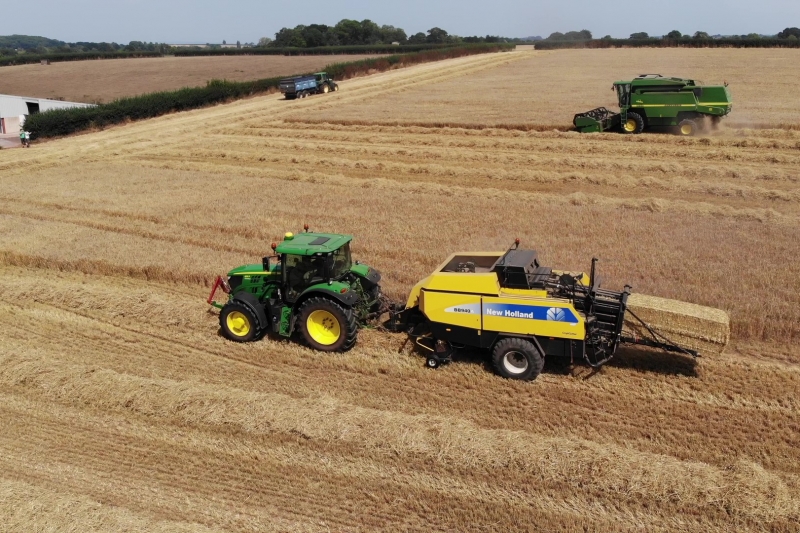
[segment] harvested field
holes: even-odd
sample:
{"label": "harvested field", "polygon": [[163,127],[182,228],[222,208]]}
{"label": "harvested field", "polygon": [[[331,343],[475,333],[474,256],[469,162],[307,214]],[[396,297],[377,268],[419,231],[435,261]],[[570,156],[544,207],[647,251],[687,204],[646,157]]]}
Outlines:
{"label": "harvested field", "polygon": [[800,122],[800,102],[796,95],[796,81],[800,76],[800,52],[794,49],[669,49],[566,50],[529,52],[526,59],[464,79],[457,78],[431,87],[400,91],[390,97],[371,98],[315,114],[313,120],[361,124],[379,122],[421,124],[445,124],[479,126],[491,125],[548,129],[571,128],[574,114],[602,106],[618,110],[615,94],[609,90],[614,81],[632,78],[643,73],[657,73],[696,79],[711,85],[728,81],[734,98],[734,113],[722,123],[732,127],[788,126],[797,129]]}
{"label": "harvested field", "polygon": [[[485,75],[537,57],[525,52],[459,58],[347,81],[340,92],[287,103],[274,94],[0,153],[0,514],[11,531],[37,531],[68,523],[77,531],[527,531],[800,532],[800,293],[798,164],[800,131],[728,128],[712,137],[581,135],[569,132],[313,123],[315,117],[354,105]],[[595,254],[605,285],[722,309],[731,316],[731,344],[724,353],[696,361],[680,355],[629,349],[598,373],[553,359],[534,383],[507,382],[493,375],[473,353],[438,371],[428,371],[399,336],[365,329],[354,350],[341,355],[314,352],[299,343],[270,339],[242,346],[223,340],[205,301],[213,277],[233,266],[257,260],[284,231],[299,229],[307,221],[314,229],[355,233],[354,255],[383,270],[387,293],[397,300],[452,251],[504,249],[517,237],[540,252],[545,265],[584,271]]]}
{"label": "harvested field", "polygon": [[224,79],[232,81],[246,81],[301,73],[320,69],[333,62],[342,62],[374,57],[369,55],[324,55],[320,56],[232,56],[143,58],[58,62],[47,65],[23,65],[2,67],[0,79],[0,93],[80,102],[101,103],[124,97],[159,91],[173,90],[185,87],[201,86],[211,79]]}

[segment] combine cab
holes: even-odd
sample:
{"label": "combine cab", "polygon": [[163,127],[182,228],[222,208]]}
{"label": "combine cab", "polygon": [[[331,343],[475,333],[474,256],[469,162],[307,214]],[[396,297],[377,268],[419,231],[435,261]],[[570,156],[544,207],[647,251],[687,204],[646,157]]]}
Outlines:
{"label": "combine cab", "polygon": [[681,136],[691,136],[703,129],[708,121],[714,128],[732,109],[732,99],[727,84],[720,86],[703,86],[694,80],[663,76],[655,74],[646,74],[638,77],[631,81],[619,81],[614,83],[613,89],[617,94],[620,109],[620,113],[613,113],[604,108],[598,108],[588,112],[576,114],[573,123],[577,130],[584,133],[608,131],[619,127],[624,134],[637,134],[647,129],[658,127],[674,128]]}

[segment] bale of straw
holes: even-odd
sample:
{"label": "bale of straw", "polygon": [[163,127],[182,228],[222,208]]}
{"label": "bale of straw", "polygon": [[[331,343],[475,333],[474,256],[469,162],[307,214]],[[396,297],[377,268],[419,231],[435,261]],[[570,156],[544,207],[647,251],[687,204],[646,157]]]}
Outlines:
{"label": "bale of straw", "polygon": [[[698,351],[702,355],[722,354],[730,339],[730,320],[728,314],[722,310],[674,300],[633,293],[628,300],[628,308],[655,331],[681,347]],[[623,337],[636,338],[652,338],[650,332],[630,313],[626,313],[622,333]]]}

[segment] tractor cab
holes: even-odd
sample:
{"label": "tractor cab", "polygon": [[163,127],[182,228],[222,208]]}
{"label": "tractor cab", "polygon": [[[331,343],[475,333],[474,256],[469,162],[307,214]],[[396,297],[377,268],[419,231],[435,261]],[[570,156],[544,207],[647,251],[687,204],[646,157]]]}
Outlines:
{"label": "tractor cab", "polygon": [[307,233],[296,234],[286,233],[284,240],[274,249],[279,256],[285,299],[292,304],[308,288],[319,283],[333,284],[333,282],[340,282],[350,273],[352,266],[350,247],[351,236],[347,235]]}

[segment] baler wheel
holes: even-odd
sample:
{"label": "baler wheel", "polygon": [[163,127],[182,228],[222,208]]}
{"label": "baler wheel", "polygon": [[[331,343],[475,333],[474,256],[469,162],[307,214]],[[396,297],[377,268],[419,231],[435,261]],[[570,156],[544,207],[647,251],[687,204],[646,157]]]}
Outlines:
{"label": "baler wheel", "polygon": [[300,328],[307,343],[316,350],[332,352],[349,350],[356,342],[358,330],[355,315],[352,311],[346,309],[336,301],[327,298],[315,297],[308,300],[301,306],[299,320]]}
{"label": "baler wheel", "polygon": [[694,120],[686,119],[679,123],[678,131],[681,136],[691,136],[695,135],[698,130],[698,125]]}
{"label": "baler wheel", "polygon": [[492,353],[493,366],[498,374],[508,379],[527,380],[534,380],[540,373],[544,365],[544,357],[533,343],[527,340],[519,338],[507,338],[499,341],[495,346]]}
{"label": "baler wheel", "polygon": [[621,127],[623,132],[627,134],[640,134],[644,129],[644,119],[638,113],[629,111],[627,114],[627,118],[626,122],[622,123]]}
{"label": "baler wheel", "polygon": [[253,312],[248,306],[236,301],[230,301],[222,309],[219,316],[220,326],[224,336],[229,339],[236,342],[247,342],[255,340],[258,336],[258,322]]}

